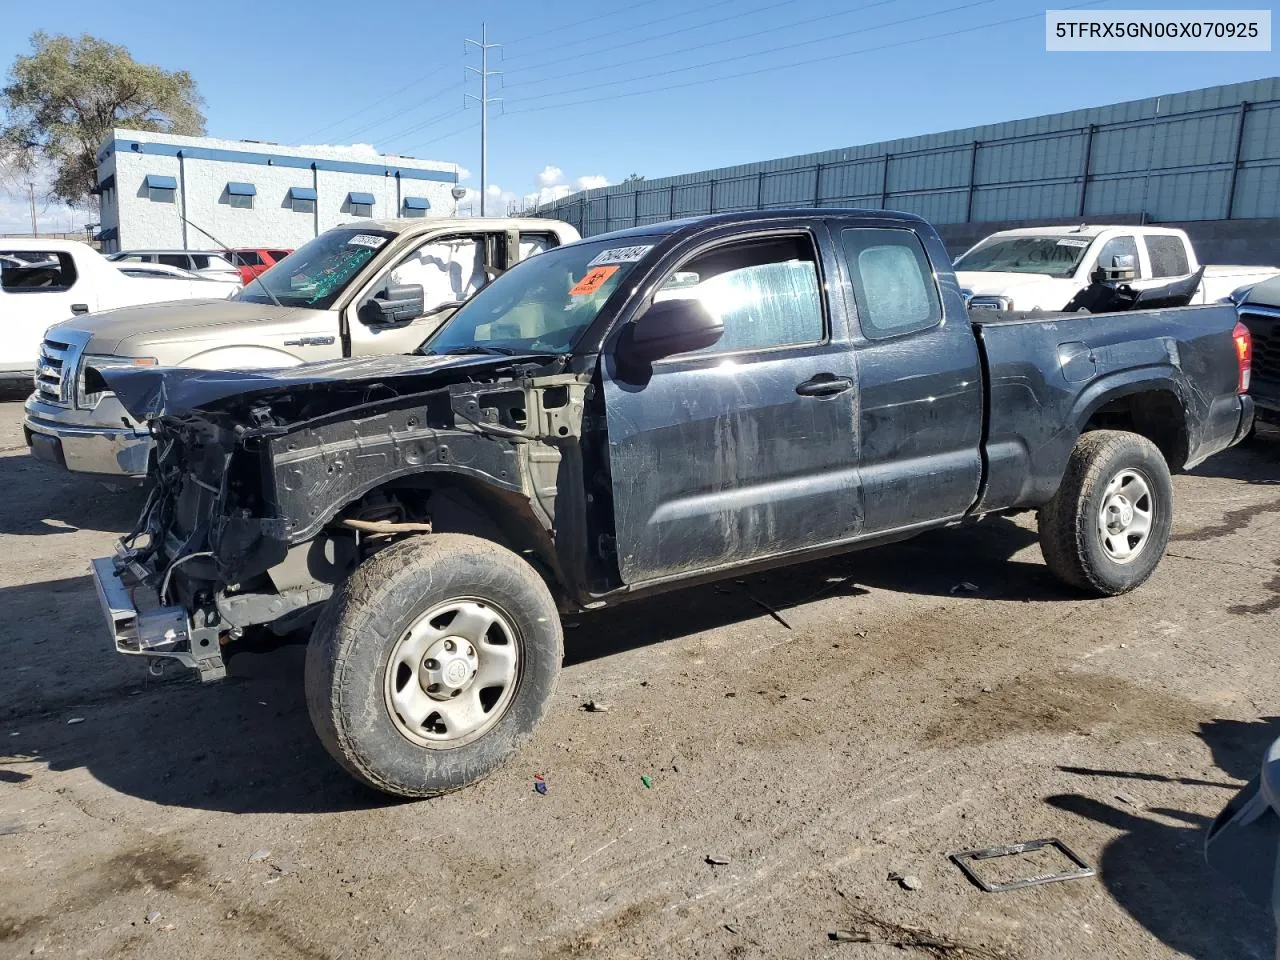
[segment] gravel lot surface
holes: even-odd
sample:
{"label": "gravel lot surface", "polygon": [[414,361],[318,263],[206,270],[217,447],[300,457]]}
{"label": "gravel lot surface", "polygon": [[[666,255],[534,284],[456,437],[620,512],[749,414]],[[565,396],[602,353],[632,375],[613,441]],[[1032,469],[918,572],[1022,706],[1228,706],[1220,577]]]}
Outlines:
{"label": "gravel lot surface", "polygon": [[[49,469],[26,456],[17,401],[0,403],[0,832],[0,956],[174,958],[752,957],[1271,958],[1270,917],[1247,903],[1203,865],[1203,831],[1280,732],[1280,435],[1272,433],[1176,479],[1175,541],[1155,577],[1135,594],[1104,601],[1081,599],[1057,585],[1040,561],[1032,516],[993,519],[881,549],[674,594],[567,622],[568,663],[552,708],[530,746],[481,785],[432,802],[393,803],[349,781],[314,740],[303,702],[301,645],[234,657],[229,680],[203,687],[175,668],[158,679],[110,650],[86,564],[131,524],[142,498]],[[946,858],[948,851],[1059,836],[1098,869],[1098,877],[997,894],[980,893]],[[1007,876],[1042,869],[1026,862],[998,868]],[[832,942],[836,929],[872,942]],[[909,874],[913,891],[888,877]],[[592,698],[608,712],[581,709]]]}

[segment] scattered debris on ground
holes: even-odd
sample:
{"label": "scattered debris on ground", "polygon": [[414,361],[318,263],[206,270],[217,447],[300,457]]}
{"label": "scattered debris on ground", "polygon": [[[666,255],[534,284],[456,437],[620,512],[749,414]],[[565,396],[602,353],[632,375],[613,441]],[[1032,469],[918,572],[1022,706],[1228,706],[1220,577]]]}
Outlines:
{"label": "scattered debris on ground", "polygon": [[252,863],[265,861],[270,857],[271,853],[270,849],[264,848],[260,848],[251,853],[248,858],[248,862]]}
{"label": "scattered debris on ground", "polygon": [[609,706],[593,699],[588,699],[582,705],[581,709],[586,712],[593,713],[604,713],[609,712]]}
{"label": "scattered debris on ground", "polygon": [[719,857],[714,855],[708,854],[705,858],[706,863],[713,866],[722,866],[727,865],[731,862],[726,858]]}
{"label": "scattered debris on ground", "polygon": [[888,880],[897,882],[901,888],[911,891],[917,891],[921,889],[923,885],[919,877],[909,874],[902,874],[895,872],[891,872],[888,876]]}
{"label": "scattered debris on ground", "polygon": [[[876,917],[862,907],[850,904],[855,926],[838,929],[828,934],[828,940],[841,943],[865,943],[885,945],[904,950],[914,950],[942,960],[1010,960],[1006,951],[957,940],[916,927],[897,923]],[[848,901],[848,897],[837,888],[837,894]]]}

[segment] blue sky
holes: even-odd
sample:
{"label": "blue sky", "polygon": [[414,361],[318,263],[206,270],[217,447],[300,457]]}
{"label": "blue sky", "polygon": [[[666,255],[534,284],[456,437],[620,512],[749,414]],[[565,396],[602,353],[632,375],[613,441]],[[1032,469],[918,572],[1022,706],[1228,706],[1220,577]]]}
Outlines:
{"label": "blue sky", "polygon": [[[371,144],[379,150],[456,162],[471,174],[465,185],[479,187],[479,113],[463,109],[463,66],[480,62],[464,53],[464,37],[478,37],[483,19],[491,41],[504,43],[490,65],[505,74],[490,92],[506,102],[491,109],[489,180],[509,197],[618,180],[633,172],[651,177],[1028,116],[1273,75],[1280,69],[1277,53],[1115,54],[1046,53],[1043,10],[1071,6],[1014,0],[703,0],[698,6],[674,0],[532,3],[496,0],[459,4],[357,4],[332,0],[282,0],[245,6],[151,0],[64,0],[54,5],[1,1],[0,64],[6,70],[34,30],[86,32],[128,47],[136,59],[193,73],[205,97],[209,135],[290,143]],[[0,231],[14,228],[15,205],[0,205]],[[1091,9],[1130,9],[1154,6],[1119,0]],[[1210,6],[1166,0],[1160,8]],[[480,92],[473,77],[464,89]]]}

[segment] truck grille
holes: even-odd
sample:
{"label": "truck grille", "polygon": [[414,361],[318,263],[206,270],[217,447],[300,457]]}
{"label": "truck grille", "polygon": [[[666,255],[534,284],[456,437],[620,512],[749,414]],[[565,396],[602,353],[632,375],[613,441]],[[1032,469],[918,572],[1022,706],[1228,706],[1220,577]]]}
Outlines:
{"label": "truck grille", "polygon": [[1280,308],[1257,307],[1245,304],[1240,311],[1240,319],[1250,331],[1253,343],[1252,375],[1254,382],[1280,383]]}
{"label": "truck grille", "polygon": [[74,390],[76,372],[80,351],[76,345],[46,338],[42,343],[37,363],[35,382],[37,392],[43,401],[58,404],[69,404]]}

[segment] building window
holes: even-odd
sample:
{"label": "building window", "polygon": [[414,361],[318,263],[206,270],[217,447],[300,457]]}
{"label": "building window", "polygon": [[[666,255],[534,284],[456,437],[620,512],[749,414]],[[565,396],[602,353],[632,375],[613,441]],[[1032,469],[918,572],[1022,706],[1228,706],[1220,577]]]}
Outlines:
{"label": "building window", "polygon": [[145,176],[144,184],[148,197],[152,202],[169,203],[175,202],[177,183],[174,177],[153,174],[149,174]]}
{"label": "building window", "polygon": [[293,211],[301,213],[315,213],[317,194],[315,188],[305,187],[291,187],[289,193],[289,202]]}
{"label": "building window", "polygon": [[244,209],[253,209],[253,199],[256,194],[256,187],[253,183],[229,182],[226,187],[229,205],[235,208]]}
{"label": "building window", "polygon": [[427,212],[430,208],[430,204],[428,199],[424,197],[405,197],[403,200],[403,216],[413,218],[419,218],[427,216]]}
{"label": "building window", "polygon": [[348,210],[353,217],[365,218],[373,217],[374,194],[365,192],[350,192],[348,196]]}

